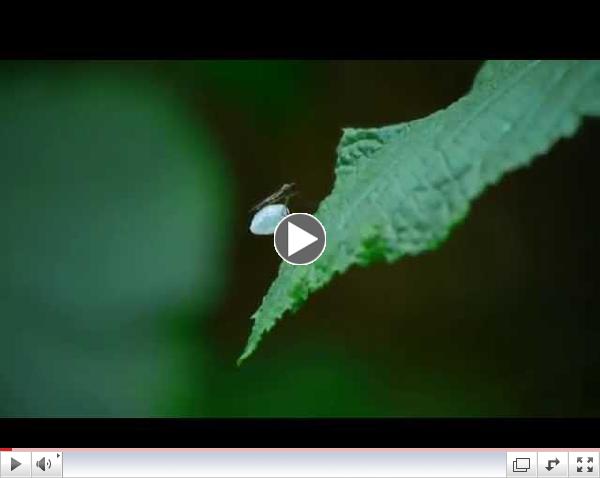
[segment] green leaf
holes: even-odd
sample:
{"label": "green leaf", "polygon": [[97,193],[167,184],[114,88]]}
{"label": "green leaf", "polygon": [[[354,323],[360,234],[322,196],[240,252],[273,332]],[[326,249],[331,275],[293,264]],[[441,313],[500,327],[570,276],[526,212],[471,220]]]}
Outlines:
{"label": "green leaf", "polygon": [[323,200],[315,214],[326,227],[328,243],[326,250],[319,260],[308,266],[292,266],[282,262],[278,275],[252,318],[254,322],[250,337],[238,365],[253,352],[264,334],[288,311],[296,311],[312,292],[327,284],[337,274],[341,274],[354,264],[365,266],[380,261],[393,262],[406,255],[415,255],[433,249],[443,242],[453,227],[467,216],[471,202],[506,173],[527,165],[536,157],[546,152],[559,138],[574,135],[584,115],[600,115],[600,61],[489,61],[479,72],[469,93],[448,107],[425,118],[387,127],[368,129],[346,129],[338,146],[335,183],[331,194]]}

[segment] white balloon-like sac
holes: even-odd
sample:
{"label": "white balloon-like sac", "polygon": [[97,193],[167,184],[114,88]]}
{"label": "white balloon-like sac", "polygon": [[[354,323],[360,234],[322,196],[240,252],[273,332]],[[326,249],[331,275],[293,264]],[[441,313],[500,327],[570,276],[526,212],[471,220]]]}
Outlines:
{"label": "white balloon-like sac", "polygon": [[282,204],[271,204],[273,205],[268,205],[259,210],[254,216],[251,222],[250,229],[251,232],[256,235],[269,235],[273,234],[279,222],[290,213],[288,208]]}

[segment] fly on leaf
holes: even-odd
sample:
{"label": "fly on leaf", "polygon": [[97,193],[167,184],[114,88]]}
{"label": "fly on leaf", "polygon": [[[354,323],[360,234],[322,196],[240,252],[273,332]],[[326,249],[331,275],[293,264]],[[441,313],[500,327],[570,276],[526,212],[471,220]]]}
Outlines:
{"label": "fly on leaf", "polygon": [[286,183],[281,186],[280,189],[258,203],[249,211],[252,212],[258,211],[267,205],[277,203],[283,201],[286,205],[291,197],[297,194],[297,192],[295,189],[295,183]]}
{"label": "fly on leaf", "polygon": [[257,211],[251,222],[250,231],[256,235],[268,235],[273,234],[278,223],[286,216],[290,213],[287,204],[290,198],[296,194],[294,182],[282,185],[280,189],[255,205],[249,212],[253,212]]}

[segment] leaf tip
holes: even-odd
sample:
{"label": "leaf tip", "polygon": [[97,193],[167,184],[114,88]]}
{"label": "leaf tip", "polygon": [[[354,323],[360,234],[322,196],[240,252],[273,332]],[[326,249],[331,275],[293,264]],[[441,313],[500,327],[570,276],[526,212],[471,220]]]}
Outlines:
{"label": "leaf tip", "polygon": [[238,358],[236,362],[237,367],[240,367],[253,352],[255,350],[255,346],[251,339],[249,339],[244,350],[240,356]]}

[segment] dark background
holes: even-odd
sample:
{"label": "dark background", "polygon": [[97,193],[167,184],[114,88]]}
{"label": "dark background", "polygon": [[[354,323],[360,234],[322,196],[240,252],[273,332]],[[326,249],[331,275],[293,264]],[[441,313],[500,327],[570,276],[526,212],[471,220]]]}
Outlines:
{"label": "dark background", "polygon": [[251,327],[249,319],[276,274],[279,262],[270,238],[250,235],[248,208],[286,182],[296,181],[302,196],[290,204],[294,212],[311,212],[332,187],[335,150],[343,127],[374,127],[423,117],[450,104],[468,91],[481,61],[267,61],[145,62],[0,62],[0,177],[3,230],[0,251],[4,276],[0,285],[0,416],[320,416],[600,416],[598,294],[594,274],[598,260],[595,209],[600,122],[586,119],[575,138],[561,141],[547,154],[485,192],[466,219],[439,250],[389,265],[354,268],[312,296],[298,313],[284,318],[241,369],[234,366]]}

